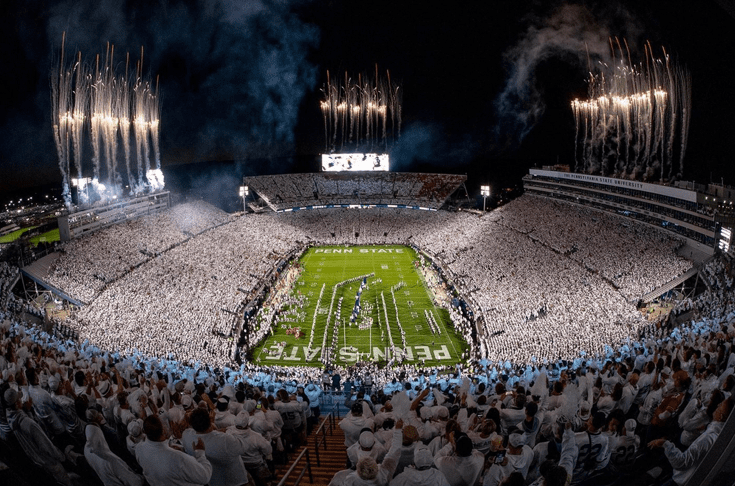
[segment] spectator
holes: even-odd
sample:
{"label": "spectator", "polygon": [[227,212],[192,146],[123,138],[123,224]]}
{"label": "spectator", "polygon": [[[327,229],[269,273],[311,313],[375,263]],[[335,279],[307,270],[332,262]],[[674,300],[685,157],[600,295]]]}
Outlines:
{"label": "spectator", "polygon": [[163,426],[157,415],[151,415],[144,420],[144,431],[147,438],[135,448],[136,459],[142,468],[144,477],[151,486],[178,485],[205,485],[209,483],[212,476],[212,466],[205,455],[205,445],[201,438],[191,445],[193,453],[189,455],[171,448],[168,444],[168,438],[164,432]]}

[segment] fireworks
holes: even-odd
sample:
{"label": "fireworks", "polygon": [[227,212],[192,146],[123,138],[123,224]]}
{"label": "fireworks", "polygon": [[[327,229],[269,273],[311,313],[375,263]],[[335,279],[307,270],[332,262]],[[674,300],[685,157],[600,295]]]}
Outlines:
{"label": "fireworks", "polygon": [[642,175],[648,179],[658,178],[662,181],[681,175],[686,148],[691,108],[691,79],[688,71],[671,60],[664,49],[662,58],[655,58],[650,44],[645,45],[645,62],[635,65],[631,61],[629,49],[625,41],[626,57],[619,41],[614,39],[621,59],[614,60],[616,50],[611,39],[613,58],[611,65],[600,63],[598,72],[589,74],[589,101],[574,100],[571,104],[575,120],[575,171],[632,178]]}
{"label": "fireworks", "polygon": [[[64,199],[68,207],[72,203],[69,188],[70,180],[84,178],[83,153],[85,132],[89,136],[92,149],[91,170],[95,182],[92,186],[101,199],[113,198],[122,193],[122,178],[118,170],[119,147],[122,143],[127,179],[131,193],[163,189],[163,178],[158,176],[152,181],[147,177],[151,172],[150,149],[153,145],[154,169],[160,175],[159,129],[160,125],[160,100],[158,92],[158,79],[154,89],[150,81],[143,78],[143,48],[133,78],[129,74],[129,56],[126,56],[124,75],[117,75],[114,62],[114,46],[108,45],[103,61],[98,54],[93,67],[84,63],[81,51],[72,65],[65,64],[64,51],[65,36],[63,37],[60,62],[51,72],[51,92],[53,129],[62,179]],[[137,159],[137,173],[133,172],[131,156],[131,132],[135,142]],[[72,177],[70,164],[72,153],[76,175]],[[79,192],[81,202],[86,202],[88,194]]]}
{"label": "fireworks", "polygon": [[344,84],[330,79],[329,71],[327,74],[327,83],[322,89],[324,97],[320,104],[324,120],[325,140],[325,152],[330,153],[347,149],[356,152],[365,152],[388,149],[389,143],[400,137],[401,123],[401,89],[390,81],[390,73],[386,71],[386,79],[379,79],[376,65],[375,79],[369,80],[362,75],[358,75],[357,83],[345,73]]}

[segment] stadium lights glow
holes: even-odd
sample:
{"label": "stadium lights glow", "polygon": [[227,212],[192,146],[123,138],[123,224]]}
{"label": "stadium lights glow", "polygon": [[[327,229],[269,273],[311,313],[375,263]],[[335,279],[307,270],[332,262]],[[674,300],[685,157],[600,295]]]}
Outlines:
{"label": "stadium lights glow", "polygon": [[481,194],[483,197],[483,212],[487,211],[486,210],[486,198],[490,196],[490,186],[488,185],[481,185]]}
{"label": "stadium lights glow", "polygon": [[244,185],[239,187],[239,195],[242,199],[243,205],[243,213],[245,213],[247,208],[246,205],[246,201],[247,197],[249,194],[249,187],[246,185]]}
{"label": "stadium lights glow", "polygon": [[79,190],[83,190],[86,186],[92,182],[92,180],[89,176],[84,178],[79,178],[71,179],[72,186],[77,188],[78,186]]}

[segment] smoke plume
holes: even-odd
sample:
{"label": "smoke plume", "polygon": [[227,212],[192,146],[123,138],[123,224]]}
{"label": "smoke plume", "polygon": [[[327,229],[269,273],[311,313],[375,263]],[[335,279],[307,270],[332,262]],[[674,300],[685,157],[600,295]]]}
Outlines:
{"label": "smoke plume", "polygon": [[47,23],[47,35],[50,43],[57,48],[63,31],[67,32],[67,49],[90,53],[103,52],[106,41],[115,44],[120,61],[124,62],[124,51],[130,51],[136,59],[141,45],[145,47],[145,66],[154,75],[161,74],[160,85],[163,101],[161,119],[162,159],[190,159],[233,158],[290,152],[294,141],[293,132],[302,98],[316,83],[316,69],[308,59],[310,51],[318,44],[319,29],[301,21],[295,11],[293,2],[261,0],[209,0],[205,2],[165,1],[153,5],[147,2],[144,9],[135,0],[70,0],[58,4],[50,10]]}
{"label": "smoke plume", "polygon": [[506,148],[516,148],[528,134],[544,113],[545,105],[536,75],[536,69],[543,62],[550,59],[560,59],[587,69],[588,61],[593,63],[609,57],[611,29],[607,26],[616,21],[614,35],[636,37],[639,30],[626,12],[618,10],[593,13],[583,6],[564,4],[546,18],[534,17],[529,19],[530,24],[517,43],[504,53],[504,61],[507,67],[508,75],[504,87],[495,102],[498,123],[496,129],[497,138],[503,141]]}

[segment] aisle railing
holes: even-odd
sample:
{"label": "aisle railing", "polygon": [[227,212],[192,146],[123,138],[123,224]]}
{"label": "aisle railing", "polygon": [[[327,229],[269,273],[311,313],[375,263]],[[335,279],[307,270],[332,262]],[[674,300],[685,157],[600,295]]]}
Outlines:
{"label": "aisle railing", "polygon": [[[317,467],[321,466],[319,451],[320,449],[327,450],[327,433],[332,436],[336,425],[336,413],[337,405],[335,405],[328,415],[323,420],[314,435],[314,443],[313,447],[315,454]],[[297,457],[278,483],[278,486],[284,486],[289,477],[294,473],[300,463],[304,462],[303,466],[299,472],[293,486],[298,486],[304,475],[308,472],[309,478],[309,482],[313,484],[313,480],[312,467],[310,453],[310,448],[307,446]]]}

